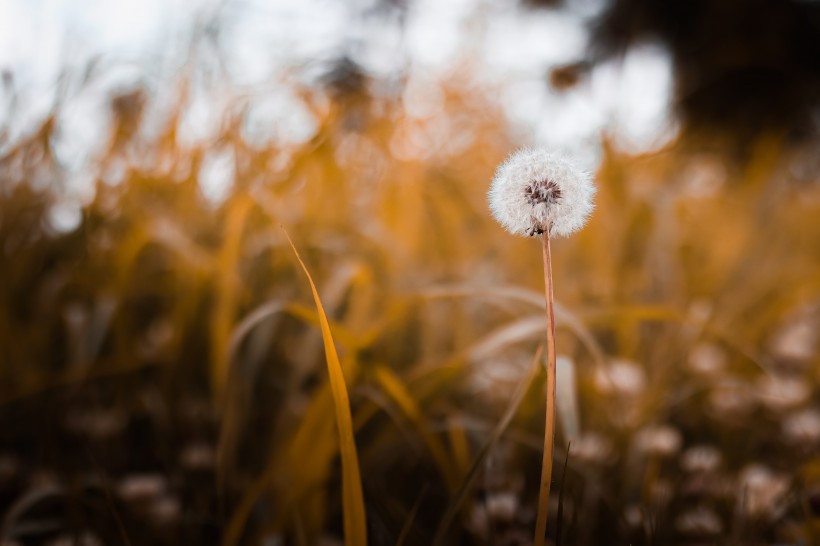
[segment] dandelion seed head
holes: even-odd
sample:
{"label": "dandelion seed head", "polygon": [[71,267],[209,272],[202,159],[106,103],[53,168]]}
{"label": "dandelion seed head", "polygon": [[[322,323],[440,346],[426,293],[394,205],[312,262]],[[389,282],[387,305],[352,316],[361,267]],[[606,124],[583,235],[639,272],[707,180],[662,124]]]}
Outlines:
{"label": "dandelion seed head", "polygon": [[549,231],[550,236],[566,236],[581,229],[594,208],[593,197],[596,191],[590,175],[576,167],[568,159],[543,149],[524,148],[514,153],[497,168],[488,195],[489,205],[494,218],[511,233],[522,236],[534,236]]}

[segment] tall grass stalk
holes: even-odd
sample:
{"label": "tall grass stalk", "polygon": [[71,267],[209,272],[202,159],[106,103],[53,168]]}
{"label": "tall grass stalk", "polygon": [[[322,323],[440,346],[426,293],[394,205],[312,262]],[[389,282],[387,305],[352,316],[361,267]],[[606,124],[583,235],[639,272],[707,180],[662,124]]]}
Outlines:
{"label": "tall grass stalk", "polygon": [[358,457],[354,433],[348,393],[344,373],[334,343],[327,318],[315,285],[307,267],[301,258],[287,232],[282,229],[301,267],[308,279],[319,317],[326,357],[336,417],[339,440],[342,469],[342,497],[344,541],[347,546],[366,546],[367,542],[366,516]]}

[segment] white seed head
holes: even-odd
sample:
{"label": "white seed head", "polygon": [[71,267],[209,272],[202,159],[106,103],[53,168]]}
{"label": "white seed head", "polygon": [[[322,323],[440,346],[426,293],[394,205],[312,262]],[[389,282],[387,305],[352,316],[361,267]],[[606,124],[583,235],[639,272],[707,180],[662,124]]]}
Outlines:
{"label": "white seed head", "polygon": [[772,518],[782,509],[783,501],[791,485],[790,479],[787,475],[775,472],[760,464],[755,464],[745,467],[739,477],[741,494],[738,499],[749,515]]}
{"label": "white seed head", "polygon": [[722,462],[722,454],[717,448],[707,445],[699,445],[688,448],[681,456],[681,466],[685,471],[696,474],[700,473],[704,474],[716,471]]}
{"label": "white seed head", "polygon": [[594,208],[593,199],[596,190],[590,175],[578,168],[565,158],[543,149],[523,148],[512,154],[497,169],[488,194],[490,209],[495,219],[511,233],[522,236],[533,236],[548,231],[550,236],[566,236],[581,229]]}
{"label": "white seed head", "polygon": [[635,440],[637,447],[640,452],[660,457],[667,457],[673,455],[679,451],[682,443],[682,436],[678,430],[668,425],[658,425],[656,426],[649,426],[642,429],[636,434]]}

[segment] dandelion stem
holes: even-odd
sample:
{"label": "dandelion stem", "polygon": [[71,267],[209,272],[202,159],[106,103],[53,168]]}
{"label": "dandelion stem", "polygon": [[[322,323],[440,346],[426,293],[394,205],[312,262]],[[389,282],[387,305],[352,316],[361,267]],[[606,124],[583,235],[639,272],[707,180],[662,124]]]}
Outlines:
{"label": "dandelion stem", "polygon": [[548,507],[552,474],[555,428],[556,363],[555,326],[553,303],[553,286],[549,230],[545,230],[542,238],[543,244],[543,253],[547,322],[546,339],[547,353],[546,408],[546,418],[543,455],[538,508],[534,541],[534,546],[544,546],[547,529]]}

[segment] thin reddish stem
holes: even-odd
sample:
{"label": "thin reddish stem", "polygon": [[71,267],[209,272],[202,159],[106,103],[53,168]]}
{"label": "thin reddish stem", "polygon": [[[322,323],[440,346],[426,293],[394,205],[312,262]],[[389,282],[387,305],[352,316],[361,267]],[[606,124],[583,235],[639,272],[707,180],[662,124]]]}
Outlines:
{"label": "thin reddish stem", "polygon": [[549,231],[547,230],[542,236],[547,322],[546,336],[547,354],[546,405],[546,418],[543,455],[538,508],[534,541],[534,546],[544,546],[547,531],[548,507],[552,475],[555,429],[556,366],[555,324],[553,302],[553,285]]}

